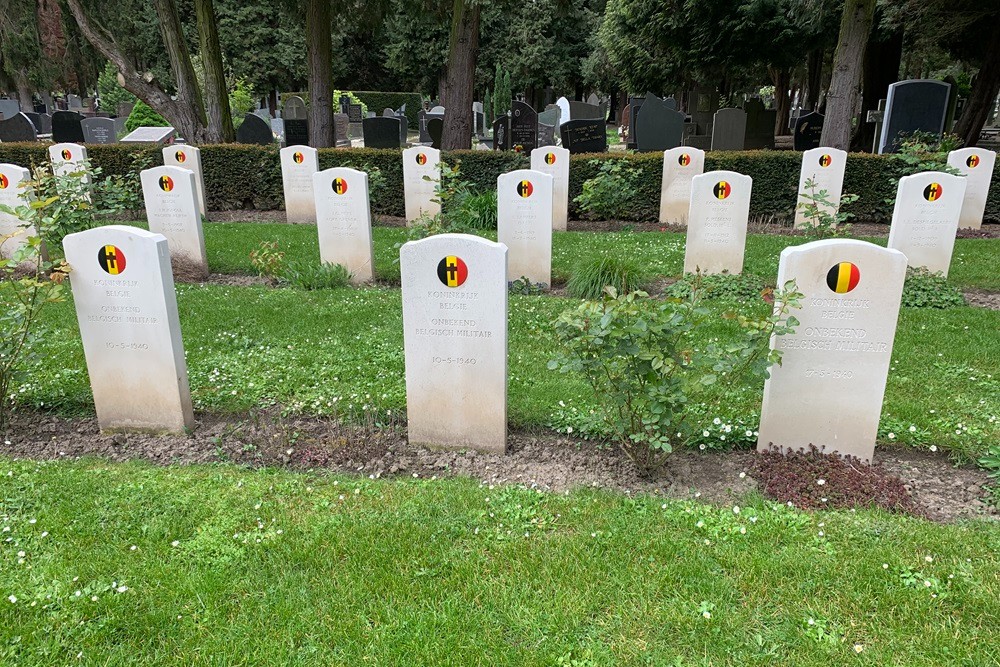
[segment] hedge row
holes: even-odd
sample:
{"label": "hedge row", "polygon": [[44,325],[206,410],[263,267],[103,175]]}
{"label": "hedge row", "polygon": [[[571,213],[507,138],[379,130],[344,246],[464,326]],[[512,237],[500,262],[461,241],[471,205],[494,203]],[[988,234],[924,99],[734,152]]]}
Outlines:
{"label": "hedge row", "polygon": [[[278,149],[274,147],[228,144],[201,147],[209,209],[214,210],[274,210],[284,208]],[[751,215],[758,218],[772,216],[783,218],[793,214],[801,160],[800,154],[788,151],[710,152],[706,158],[706,170],[727,169],[754,177]],[[893,198],[899,173],[898,162],[887,157],[867,154],[851,154],[848,159],[844,191],[859,195],[859,200],[850,208],[858,221],[886,222],[892,210],[885,200]],[[622,220],[655,221],[658,215],[662,160],[661,154],[609,153],[571,156],[570,199],[580,193],[583,183],[597,173],[600,160],[622,159],[641,170],[639,191],[628,210],[619,215]],[[379,168],[384,178],[385,186],[371,197],[375,214],[404,216],[401,151],[351,148],[319,150],[320,169],[344,165],[364,170]],[[471,150],[446,153],[443,158],[450,163],[460,160],[463,177],[481,189],[494,188],[498,174],[529,166],[528,156],[519,153]],[[154,165],[163,164],[158,148],[120,145],[88,145],[90,161],[108,175],[128,174],[139,157]],[[0,161],[29,167],[47,160],[46,146],[39,143],[24,144],[0,143]],[[1000,221],[1000,167],[998,163],[987,207],[987,220]],[[577,207],[571,202],[571,216],[578,216]]]}

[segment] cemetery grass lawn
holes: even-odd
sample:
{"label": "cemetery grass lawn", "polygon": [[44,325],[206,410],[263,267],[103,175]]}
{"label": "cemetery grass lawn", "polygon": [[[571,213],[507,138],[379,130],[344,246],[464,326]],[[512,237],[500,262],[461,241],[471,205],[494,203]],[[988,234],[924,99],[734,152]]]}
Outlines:
{"label": "cemetery grass lawn", "polygon": [[0,461],[3,483],[0,517],[7,540],[0,547],[0,664],[162,665],[660,665],[997,665],[996,619],[1000,617],[1000,524],[979,521],[947,526],[875,511],[805,513],[752,496],[738,499],[739,508],[583,490],[559,496],[513,487],[490,489],[471,480],[377,480],[271,469],[249,470],[230,465],[156,467],[141,463]]}

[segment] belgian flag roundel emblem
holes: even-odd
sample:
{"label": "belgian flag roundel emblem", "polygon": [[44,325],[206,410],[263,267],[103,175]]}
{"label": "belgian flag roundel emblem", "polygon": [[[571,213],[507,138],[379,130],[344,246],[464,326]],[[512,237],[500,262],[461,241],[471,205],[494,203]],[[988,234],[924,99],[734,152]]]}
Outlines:
{"label": "belgian flag roundel emblem", "polygon": [[533,191],[533,187],[530,181],[526,180],[518,181],[517,188],[517,192],[520,197],[525,198],[530,197]]}
{"label": "belgian flag roundel emblem", "polygon": [[415,157],[416,163],[419,165],[425,165],[427,162],[427,158],[426,154],[422,153],[418,153]]}
{"label": "belgian flag roundel emblem", "polygon": [[9,181],[8,177],[4,174],[0,173],[0,189],[7,189],[9,186]]}
{"label": "belgian flag roundel emblem", "polygon": [[545,164],[551,165],[556,163],[557,159],[556,155],[550,152],[545,154],[544,159]]}
{"label": "belgian flag roundel emblem", "polygon": [[437,274],[441,283],[449,287],[457,287],[462,285],[466,280],[468,276],[468,270],[467,266],[463,260],[456,256],[447,256],[440,260],[437,269]]}
{"label": "belgian flag roundel emblem", "polygon": [[124,272],[126,265],[126,259],[124,254],[120,249],[113,245],[107,245],[101,247],[98,252],[98,260],[99,264],[104,271],[111,275],[119,275]]}
{"label": "belgian flag roundel emblem", "polygon": [[341,178],[334,178],[332,184],[332,188],[335,193],[339,195],[347,194],[346,193],[348,189],[348,185],[345,179]]}
{"label": "belgian flag roundel emblem", "polygon": [[171,192],[174,187],[174,183],[171,177],[164,175],[158,180],[158,184],[161,190],[165,192]]}
{"label": "belgian flag roundel emblem", "polygon": [[714,196],[718,199],[723,200],[729,197],[731,193],[731,186],[728,182],[720,181],[714,186],[713,191]]}
{"label": "belgian flag roundel emblem", "polygon": [[292,156],[293,162],[296,164],[302,164],[304,160],[304,155],[300,152],[295,152]]}
{"label": "belgian flag roundel emblem", "polygon": [[72,154],[70,150],[68,149],[63,149],[61,152],[61,156],[63,159],[68,161],[72,158]]}
{"label": "belgian flag roundel emblem", "polygon": [[977,167],[980,163],[980,157],[977,155],[971,155],[967,158],[966,163],[968,167],[973,168]]}
{"label": "belgian flag roundel emblem", "polygon": [[689,165],[691,161],[691,156],[685,153],[678,156],[678,164],[683,167],[685,167]]}
{"label": "belgian flag roundel emblem", "polygon": [[943,187],[938,183],[931,183],[923,190],[923,195],[926,200],[933,202],[939,200],[943,195]]}
{"label": "belgian flag roundel emblem", "polygon": [[822,154],[819,159],[819,165],[824,168],[829,167],[832,163],[832,156],[828,154]]}
{"label": "belgian flag roundel emblem", "polygon": [[186,155],[182,150],[181,152],[180,150],[175,152],[175,158],[178,163],[182,163],[186,162]]}
{"label": "belgian flag roundel emblem", "polygon": [[832,267],[828,272],[826,281],[829,288],[833,291],[840,294],[847,293],[853,290],[858,284],[860,280],[860,272],[857,266],[850,262],[840,262]]}

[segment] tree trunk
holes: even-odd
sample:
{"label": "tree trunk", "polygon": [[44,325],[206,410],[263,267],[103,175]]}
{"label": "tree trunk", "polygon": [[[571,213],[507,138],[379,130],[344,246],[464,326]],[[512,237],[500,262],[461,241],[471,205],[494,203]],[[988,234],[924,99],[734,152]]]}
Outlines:
{"label": "tree trunk", "polygon": [[822,82],[822,77],[825,52],[825,48],[818,48],[809,52],[807,58],[806,99],[804,103],[805,107],[812,111],[817,111],[819,107]]}
{"label": "tree trunk", "polygon": [[[204,102],[185,39],[178,9],[174,0],[154,0],[160,27],[161,34],[170,63],[176,87],[178,101],[187,101],[194,111],[201,127],[198,131],[200,141],[213,139],[207,135],[207,119],[204,109]],[[184,128],[182,132],[187,140],[192,140]]]}
{"label": "tree trunk", "polygon": [[821,145],[845,150],[849,148],[853,120],[855,116],[865,51],[872,27],[876,0],[845,0],[838,43],[833,64],[833,72],[827,98],[827,110],[821,140]]}
{"label": "tree trunk", "polygon": [[788,127],[790,112],[791,101],[789,92],[791,79],[791,72],[789,68],[783,68],[771,69],[772,79],[775,89],[775,101],[776,113],[774,132],[776,136],[786,135],[790,133]]}
{"label": "tree trunk", "polygon": [[899,30],[889,35],[879,35],[876,30],[869,41],[864,61],[861,118],[852,138],[852,150],[870,152],[875,139],[875,123],[866,123],[868,111],[877,109],[879,101],[887,96],[889,85],[898,80],[903,50],[903,31]]}
{"label": "tree trunk", "polygon": [[17,81],[17,92],[20,105],[22,111],[33,112],[33,106],[32,91],[27,79],[19,77]]}
{"label": "tree trunk", "polygon": [[454,7],[449,48],[449,57],[446,75],[445,90],[446,107],[442,140],[442,148],[446,150],[471,149],[472,131],[471,107],[473,102],[474,77],[479,48],[480,4],[467,5],[465,0],[454,0]]}
{"label": "tree trunk", "polygon": [[1000,91],[1000,32],[993,30],[991,40],[979,72],[973,82],[970,98],[954,129],[954,133],[964,139],[966,146],[976,146],[980,133],[993,109]]}
{"label": "tree trunk", "polygon": [[235,141],[235,133],[222,60],[221,48],[219,42],[217,23],[212,0],[195,0],[195,8],[199,35],[200,51],[205,74],[205,106],[208,123],[208,134],[211,140],[228,143]]}
{"label": "tree trunk", "polygon": [[308,114],[309,134],[310,145],[317,148],[335,146],[335,128],[333,123],[332,100],[332,50],[331,27],[331,3],[327,0],[306,0],[306,33],[308,80],[310,103]]}

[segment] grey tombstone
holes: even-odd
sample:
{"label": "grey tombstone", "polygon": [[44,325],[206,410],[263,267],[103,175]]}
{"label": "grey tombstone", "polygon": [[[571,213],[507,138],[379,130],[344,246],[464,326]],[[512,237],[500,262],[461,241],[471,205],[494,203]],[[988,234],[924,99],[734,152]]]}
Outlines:
{"label": "grey tombstone", "polygon": [[299,96],[291,96],[285,103],[282,112],[282,117],[284,121],[285,141],[287,145],[309,145],[309,131],[307,117],[307,109],[304,101]]}
{"label": "grey tombstone", "polygon": [[820,147],[824,119],[824,115],[814,112],[809,112],[801,115],[795,118],[793,129],[793,148],[797,151],[805,151]]}
{"label": "grey tombstone", "polygon": [[762,101],[758,99],[750,99],[744,105],[744,110],[747,114],[745,143],[744,148],[748,150],[775,149],[775,135],[774,131],[778,111],[766,109]]}
{"label": "grey tombstone", "polygon": [[363,107],[359,104],[348,104],[346,111],[350,123],[361,123],[363,116]]}
{"label": "grey tombstone", "polygon": [[39,118],[41,125],[39,130],[39,134],[51,135],[52,131],[52,118],[51,114],[45,113],[40,113]]}
{"label": "grey tombstone", "polygon": [[483,136],[485,133],[485,116],[484,107],[482,102],[473,102],[472,108],[473,130],[476,136]]}
{"label": "grey tombstone", "polygon": [[607,142],[606,125],[604,121],[599,119],[573,119],[561,125],[560,131],[563,147],[568,149],[572,153],[607,152]]}
{"label": "grey tombstone", "polygon": [[37,132],[34,125],[25,114],[18,112],[8,119],[4,120],[0,120],[0,142],[17,142],[21,141],[30,142],[37,141]]}
{"label": "grey tombstone", "polygon": [[677,109],[677,102],[675,98],[671,96],[671,97],[667,98],[663,101],[667,108],[676,111]]}
{"label": "grey tombstone", "polygon": [[572,119],[570,101],[565,97],[561,97],[556,100],[555,105],[560,109],[561,119],[561,123],[565,123]]}
{"label": "grey tombstone", "polygon": [[504,115],[499,117],[494,121],[493,128],[493,146],[494,150],[510,150],[509,131],[509,124],[510,120],[509,116]]}
{"label": "grey tombstone", "polygon": [[538,135],[537,145],[538,147],[549,146],[555,146],[555,127],[556,126],[542,123],[538,123]]}
{"label": "grey tombstone", "polygon": [[641,107],[645,100],[645,96],[633,96],[629,98],[628,109],[628,136],[626,144],[626,148],[632,150],[637,150],[637,144],[638,134],[636,130],[637,121]]}
{"label": "grey tombstone", "polygon": [[116,138],[125,134],[127,130],[126,123],[127,125],[127,117],[118,117],[113,119],[115,126],[115,132]]}
{"label": "grey tombstone", "polygon": [[561,109],[556,105],[548,105],[544,111],[538,114],[538,123],[557,127],[560,125],[561,117]]}
{"label": "grey tombstone", "polygon": [[334,113],[335,137],[335,143],[337,147],[351,147],[351,142],[349,136],[349,130],[350,124],[348,114],[344,113]]}
{"label": "grey tombstone", "polygon": [[383,111],[382,116],[385,117],[396,117],[396,113],[394,109],[390,108],[384,108]]}
{"label": "grey tombstone", "polygon": [[284,103],[282,111],[282,118],[297,120],[305,120],[307,117],[307,108],[303,99],[298,96],[291,96]]}
{"label": "grey tombstone", "polygon": [[443,131],[443,125],[444,123],[442,118],[431,118],[427,124],[427,130],[431,140],[431,144],[433,148],[440,149]]}
{"label": "grey tombstone", "polygon": [[74,94],[68,94],[67,97],[67,105],[69,109],[79,109],[83,108],[82,99],[78,96]]}
{"label": "grey tombstone", "polygon": [[927,132],[939,135],[943,132],[951,87],[947,82],[934,80],[908,80],[894,83],[889,86],[884,120],[879,141],[879,153],[896,152],[896,143],[901,134],[910,134],[917,131]]}
{"label": "grey tombstone", "polygon": [[742,109],[726,108],[716,112],[713,123],[711,150],[716,151],[738,151],[744,149],[746,131],[747,115]]}
{"label": "grey tombstone", "polygon": [[41,114],[36,112],[23,112],[26,117],[31,121],[36,130],[37,134],[42,134]]}
{"label": "grey tombstone", "polygon": [[652,94],[648,93],[642,106],[641,113],[632,123],[635,134],[636,149],[641,152],[659,152],[680,146],[683,133],[683,127],[685,115],[670,108],[665,101]]}
{"label": "grey tombstone", "polygon": [[135,102],[120,102],[117,106],[116,110],[116,114],[118,117],[127,118],[131,113],[135,106]]}
{"label": "grey tombstone", "polygon": [[400,148],[400,124],[398,119],[394,117],[390,118],[374,116],[376,117],[365,118],[362,123],[365,148]]}
{"label": "grey tombstone", "polygon": [[239,127],[236,132],[236,142],[245,144],[268,145],[272,144],[274,140],[272,130],[268,123],[255,114],[248,113]]}
{"label": "grey tombstone", "polygon": [[116,124],[114,119],[108,118],[93,117],[84,119],[81,123],[84,136],[84,142],[94,144],[113,144],[118,142]]}
{"label": "grey tombstone", "polygon": [[407,142],[408,132],[408,121],[405,113],[396,112],[395,117],[399,122],[400,128],[400,145],[405,146]]}
{"label": "grey tombstone", "polygon": [[537,114],[531,106],[521,101],[513,101],[510,125],[510,142],[515,151],[530,153],[538,144],[538,127]]}
{"label": "grey tombstone", "polygon": [[170,127],[139,127],[121,139],[122,143],[146,143],[165,144],[174,136],[175,132],[174,128]]}
{"label": "grey tombstone", "polygon": [[265,119],[261,117],[264,121],[270,125],[272,135],[277,138],[278,143],[284,144],[285,140],[285,132],[284,119],[280,118]]}
{"label": "grey tombstone", "polygon": [[595,119],[606,120],[606,107],[579,101],[569,101],[570,117],[573,120],[593,120]]}
{"label": "grey tombstone", "polygon": [[56,111],[52,116],[52,140],[56,143],[81,143],[85,141],[81,124],[85,117],[75,111]]}
{"label": "grey tombstone", "polygon": [[431,114],[435,114],[439,115],[443,117],[445,111],[445,107],[439,105],[431,108],[429,112]]}
{"label": "grey tombstone", "polygon": [[18,100],[8,99],[0,99],[0,120],[9,119],[21,112]]}

